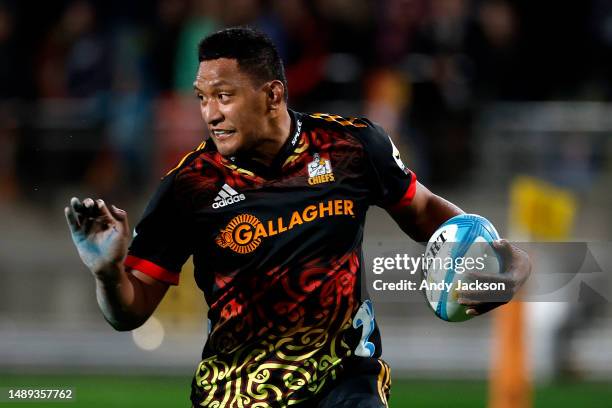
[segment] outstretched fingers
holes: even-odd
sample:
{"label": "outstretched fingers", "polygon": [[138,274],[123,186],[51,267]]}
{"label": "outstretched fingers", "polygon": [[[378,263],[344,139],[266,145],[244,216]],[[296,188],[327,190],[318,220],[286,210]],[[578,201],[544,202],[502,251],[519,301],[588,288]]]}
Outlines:
{"label": "outstretched fingers", "polygon": [[85,218],[85,208],[83,203],[76,197],[72,197],[69,203],[69,205],[65,210],[66,217],[72,232],[75,232],[82,229]]}
{"label": "outstretched fingers", "polygon": [[105,229],[115,225],[118,221],[123,223],[123,221],[117,218],[112,207],[108,207],[105,202],[101,199],[97,199],[95,202],[96,211],[98,215],[94,220],[98,225],[101,229]]}
{"label": "outstretched fingers", "polygon": [[80,226],[80,224],[77,216],[71,206],[68,206],[64,208],[64,211],[65,215],[70,231],[73,233],[77,232]]}
{"label": "outstretched fingers", "polygon": [[110,205],[110,211],[113,217],[118,221],[122,223],[126,226],[128,225],[128,221],[127,212],[124,210],[119,208],[114,205]]}
{"label": "outstretched fingers", "polygon": [[99,215],[104,221],[111,222],[115,219],[114,218],[106,204],[103,199],[96,199],[95,202],[96,208]]}
{"label": "outstretched fingers", "polygon": [[69,226],[72,232],[81,232],[88,234],[92,228],[97,227],[106,228],[115,221],[116,217],[108,208],[103,200],[99,199],[95,200],[91,198],[86,198],[82,201],[75,197],[70,200],[70,205],[65,208],[65,215]]}

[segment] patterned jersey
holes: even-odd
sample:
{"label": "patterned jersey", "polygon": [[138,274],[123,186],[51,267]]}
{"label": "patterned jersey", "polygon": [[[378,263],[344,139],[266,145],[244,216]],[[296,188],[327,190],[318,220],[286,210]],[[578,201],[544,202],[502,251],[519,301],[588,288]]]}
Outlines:
{"label": "patterned jersey", "polygon": [[380,127],[367,120],[324,114],[308,115],[291,111],[292,131],[272,164],[266,167],[245,157],[222,157],[211,142],[202,144],[165,177],[139,223],[125,264],[162,281],[177,285],[182,264],[193,254],[196,282],[203,292],[209,308],[210,331],[194,378],[191,397],[195,406],[223,407],[256,406],[285,407],[320,396],[349,365],[351,359],[376,358],[381,355],[380,337],[371,303],[362,283],[362,237],[367,208],[372,205],[386,207],[408,204],[415,194],[416,177],[402,162],[390,138]]}

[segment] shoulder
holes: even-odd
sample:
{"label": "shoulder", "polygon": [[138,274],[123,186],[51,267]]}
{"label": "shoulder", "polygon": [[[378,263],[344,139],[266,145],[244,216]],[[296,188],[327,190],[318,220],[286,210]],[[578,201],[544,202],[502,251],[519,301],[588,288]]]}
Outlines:
{"label": "shoulder", "polygon": [[184,154],[182,158],[169,170],[164,174],[163,178],[175,177],[178,174],[184,169],[189,166],[190,163],[203,152],[206,146],[206,141],[201,142],[196,148]]}
{"label": "shoulder", "polygon": [[374,128],[374,123],[363,117],[347,117],[330,113],[310,113],[308,114],[302,114],[301,117],[305,118],[311,126],[316,127],[347,132],[366,132]]}
{"label": "shoulder", "polygon": [[212,143],[203,142],[192,150],[184,154],[180,160],[162,177],[149,205],[169,205],[173,208],[180,208],[184,215],[188,213],[193,209],[193,193],[204,194],[211,193],[214,189],[214,185],[215,181],[214,176],[216,172],[206,171],[214,166],[213,161],[217,153],[215,149],[210,149],[207,145]]}
{"label": "shoulder", "polygon": [[381,126],[364,117],[347,117],[335,114],[327,113],[313,113],[311,114],[302,114],[306,119],[311,128],[316,129],[320,129],[335,132],[341,135],[349,135],[354,137],[358,141],[367,149],[370,144],[387,143],[388,138],[387,134]]}
{"label": "shoulder", "polygon": [[359,144],[363,150],[366,157],[377,166],[381,163],[386,163],[392,158],[391,162],[395,163],[406,175],[409,171],[402,161],[400,153],[387,132],[378,124],[364,117],[344,117],[337,115],[321,113],[308,115],[310,119],[325,124],[320,126],[330,126],[336,129],[340,130],[340,134],[350,134]]}
{"label": "shoulder", "polygon": [[192,150],[184,154],[180,160],[168,171],[165,174],[161,179],[171,179],[173,180],[182,179],[196,173],[201,173],[203,168],[217,165],[217,152],[212,142],[204,141]]}
{"label": "shoulder", "polygon": [[367,128],[370,122],[365,118],[349,117],[344,117],[340,115],[328,113],[312,113],[310,114],[303,114],[313,123],[323,127],[332,127],[350,130]]}

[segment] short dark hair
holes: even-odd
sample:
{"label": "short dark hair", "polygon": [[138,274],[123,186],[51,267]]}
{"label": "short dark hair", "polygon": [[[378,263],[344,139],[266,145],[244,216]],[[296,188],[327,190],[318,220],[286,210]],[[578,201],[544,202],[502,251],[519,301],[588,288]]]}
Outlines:
{"label": "short dark hair", "polygon": [[199,43],[198,52],[198,62],[222,58],[235,59],[240,69],[248,74],[256,81],[262,83],[274,80],[278,80],[283,83],[285,90],[285,102],[288,97],[287,82],[283,64],[277,49],[269,37],[257,30],[249,27],[234,27],[219,31],[205,38]]}

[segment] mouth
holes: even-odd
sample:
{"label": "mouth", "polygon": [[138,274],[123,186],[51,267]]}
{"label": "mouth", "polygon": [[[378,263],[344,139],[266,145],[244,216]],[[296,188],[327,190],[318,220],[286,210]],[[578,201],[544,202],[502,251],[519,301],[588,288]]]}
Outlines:
{"label": "mouth", "polygon": [[217,129],[213,129],[215,130],[211,130],[211,134],[215,139],[219,140],[223,140],[227,139],[236,133],[235,132],[234,130]]}

